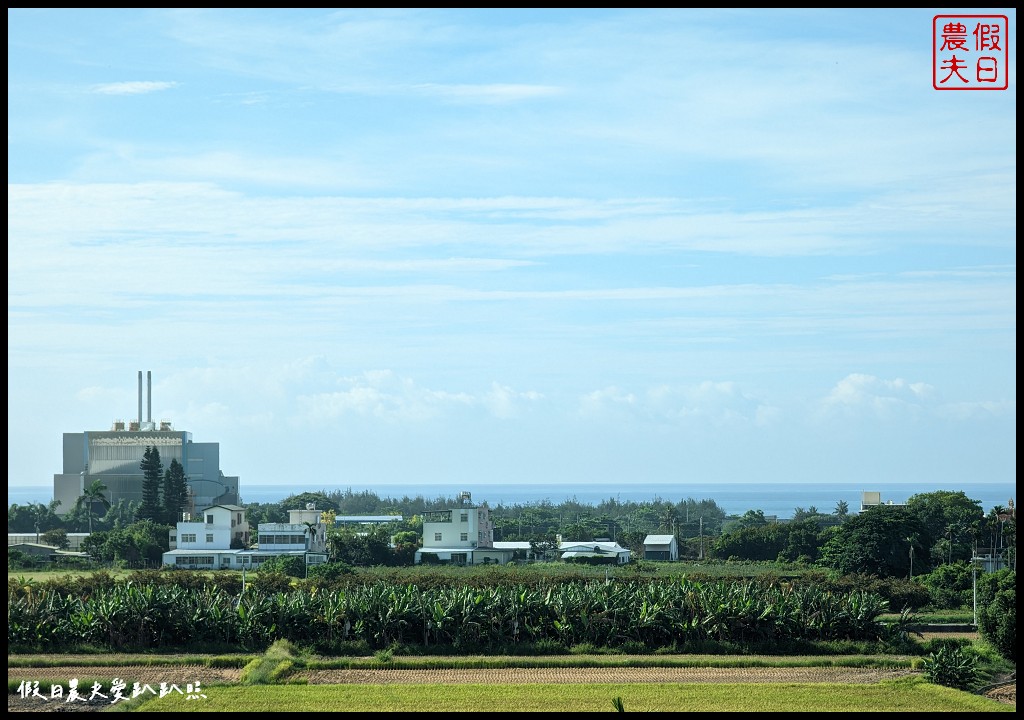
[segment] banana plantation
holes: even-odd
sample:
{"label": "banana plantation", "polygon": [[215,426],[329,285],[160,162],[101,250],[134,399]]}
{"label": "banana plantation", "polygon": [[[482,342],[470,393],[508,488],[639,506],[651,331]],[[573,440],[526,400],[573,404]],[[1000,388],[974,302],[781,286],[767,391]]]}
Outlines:
{"label": "banana plantation", "polygon": [[722,641],[733,647],[761,647],[797,641],[882,641],[892,629],[879,619],[889,606],[880,596],[865,592],[833,593],[810,587],[755,580],[708,582],[679,578],[638,583],[588,580],[543,587],[505,585],[483,588],[459,587],[422,588],[414,584],[376,583],[341,589],[305,588],[276,593],[252,587],[234,594],[212,584],[199,587],[123,583],[79,593],[54,589],[9,587],[8,646],[18,652],[53,652],[85,647],[108,651],[169,650],[231,647],[241,651],[261,651],[280,638],[320,652],[343,654],[355,647],[372,651],[400,647],[422,652],[501,653],[588,645],[594,648],[693,652]]}

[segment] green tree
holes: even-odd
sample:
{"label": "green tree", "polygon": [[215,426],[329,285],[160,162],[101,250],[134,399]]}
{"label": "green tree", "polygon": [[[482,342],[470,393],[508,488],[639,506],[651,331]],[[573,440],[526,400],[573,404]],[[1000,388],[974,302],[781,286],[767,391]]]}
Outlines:
{"label": "green tree", "polygon": [[537,559],[542,561],[551,560],[556,558],[559,547],[556,536],[553,532],[545,535],[535,537],[529,541],[532,555]]}
{"label": "green tree", "polygon": [[140,503],[137,501],[131,501],[124,498],[119,498],[108,510],[101,520],[102,526],[111,529],[120,529],[135,522],[135,517]]}
{"label": "green tree", "polygon": [[102,547],[102,560],[126,565],[136,562],[142,557],[135,539],[129,529],[130,527],[109,532]]}
{"label": "green tree", "polygon": [[169,536],[170,526],[146,520],[133,523],[125,528],[131,538],[136,550],[136,559],[143,561],[148,565],[156,567],[161,566],[163,553],[169,551]]}
{"label": "green tree", "polygon": [[724,530],[731,532],[745,528],[765,526],[769,523],[762,510],[754,510],[752,509],[745,512],[741,517],[733,519],[726,523]]}
{"label": "green tree", "polygon": [[786,547],[779,555],[778,559],[784,561],[795,561],[803,559],[814,563],[819,556],[820,548],[823,542],[821,529],[813,518],[806,521],[786,523],[782,525],[786,530]]}
{"label": "green tree", "polygon": [[333,510],[338,512],[338,504],[333,500],[324,492],[304,492],[298,494],[292,495],[284,499],[281,504],[286,510],[293,509],[305,509],[308,504],[312,503],[318,511],[329,510]]}
{"label": "green tree", "polygon": [[163,522],[171,526],[175,525],[180,520],[188,500],[188,481],[182,464],[176,459],[172,459],[163,477],[163,491],[162,495],[163,515]]}
{"label": "green tree", "polygon": [[973,581],[972,575],[973,569],[969,562],[958,562],[951,564],[943,564],[928,574],[917,579],[928,588],[931,606],[935,608],[946,609],[958,609],[970,607],[972,601]]}
{"label": "green tree", "polygon": [[396,532],[392,539],[395,545],[411,545],[418,548],[420,544],[420,536],[418,532],[407,530]]}
{"label": "green tree", "polygon": [[97,531],[90,534],[81,541],[81,551],[85,552],[93,559],[97,561],[106,561],[112,559],[106,555],[106,542],[110,534],[110,531]]}
{"label": "green tree", "polygon": [[849,506],[846,500],[841,500],[837,502],[834,512],[835,515],[841,519],[847,518],[849,514]]}
{"label": "green tree", "polygon": [[160,495],[163,467],[158,449],[150,445],[145,451],[143,459],[140,465],[143,472],[142,501],[136,515],[137,520],[146,520],[159,521],[163,515]]}
{"label": "green tree", "polygon": [[574,541],[584,541],[588,542],[594,540],[594,527],[590,518],[581,518],[575,522],[570,523],[562,527],[562,534],[564,539]]}
{"label": "green tree", "polygon": [[66,550],[70,545],[67,532],[64,528],[54,528],[45,532],[41,535],[41,539],[44,544],[64,550]]}
{"label": "green tree", "polygon": [[983,511],[980,502],[971,499],[962,491],[943,490],[910,496],[905,507],[918,517],[922,528],[918,538],[924,551],[918,558],[928,562],[933,566],[960,561],[970,561],[973,549],[967,540],[971,534],[971,529],[979,524],[983,518]]}
{"label": "green tree", "polygon": [[725,533],[712,541],[711,550],[713,557],[723,559],[733,558],[754,561],[773,561],[788,546],[788,537],[787,524],[772,524],[739,528]]}
{"label": "green tree", "polygon": [[392,536],[393,553],[395,566],[410,566],[415,564],[415,553],[420,546],[421,538],[420,533],[410,530],[400,530]]}
{"label": "green tree", "polygon": [[111,504],[104,493],[109,489],[101,480],[97,479],[91,482],[83,491],[82,495],[78,497],[77,504],[84,507],[88,516],[88,522],[89,532],[93,533],[93,517],[95,513],[95,506],[98,504],[102,506],[105,512],[110,509]]}
{"label": "green tree", "polygon": [[820,529],[813,518],[785,523],[775,523],[741,528],[725,533],[714,540],[711,546],[714,557],[724,559],[732,557],[744,560],[759,561],[780,561],[791,562],[803,557],[811,562],[816,559],[822,542]]}
{"label": "green tree", "polygon": [[267,560],[259,566],[259,574],[269,574],[280,573],[289,576],[299,578],[304,577],[306,570],[304,558],[300,555],[278,555]]}
{"label": "green tree", "polygon": [[289,523],[289,514],[282,503],[251,503],[246,505],[246,513],[250,527],[255,528],[264,523]]}
{"label": "green tree", "polygon": [[159,566],[162,559],[162,553],[167,551],[169,547],[168,526],[155,523],[149,520],[141,520],[116,530],[94,532],[82,542],[82,549],[95,559],[106,562],[113,562],[129,564],[144,564],[152,566]]}
{"label": "green tree", "polygon": [[1017,593],[1015,571],[1011,569],[1003,569],[995,572],[979,574],[977,579],[978,613],[978,627],[980,635],[994,646],[1003,657],[1015,663],[1016,655],[1016,599]]}
{"label": "green tree", "polygon": [[18,533],[29,533],[34,532],[41,533],[53,528],[64,526],[64,522],[56,513],[56,508],[60,505],[60,501],[52,501],[48,504],[32,503],[23,506],[16,503],[9,505],[8,524],[8,531]]}
{"label": "green tree", "polygon": [[[919,517],[907,508],[896,506],[877,506],[852,517],[841,525],[836,526],[821,550],[820,563],[843,574],[866,574],[881,577],[908,577],[910,570],[910,556],[911,538],[923,536],[924,532]],[[927,572],[929,568],[923,567],[918,572]]]}
{"label": "green tree", "polygon": [[393,565],[395,561],[391,547],[391,539],[386,528],[378,526],[366,531],[343,526],[336,529],[329,530],[327,540],[329,556],[333,562],[341,562],[354,567],[360,566],[364,567]]}

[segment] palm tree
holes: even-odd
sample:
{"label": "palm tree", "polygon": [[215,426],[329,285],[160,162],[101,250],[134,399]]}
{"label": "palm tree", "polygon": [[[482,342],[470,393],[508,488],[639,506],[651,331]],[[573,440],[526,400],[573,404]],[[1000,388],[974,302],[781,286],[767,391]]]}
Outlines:
{"label": "palm tree", "polygon": [[915,544],[918,540],[917,534],[906,537],[906,540],[909,544],[909,578],[913,579],[913,564],[915,552]]}
{"label": "palm tree", "polygon": [[306,550],[308,551],[312,549],[313,539],[316,537],[318,528],[318,523],[314,522],[303,522],[306,528],[305,532],[307,539]]}
{"label": "palm tree", "polygon": [[953,547],[955,538],[956,538],[960,528],[952,523],[946,526],[944,534],[948,541],[948,549],[947,564],[952,564]]}
{"label": "palm tree", "polygon": [[77,506],[85,505],[87,511],[89,523],[89,532],[92,533],[93,529],[93,523],[94,503],[100,503],[106,511],[110,509],[110,502],[103,493],[109,489],[101,480],[96,479],[87,487],[83,490],[83,494],[77,499]]}

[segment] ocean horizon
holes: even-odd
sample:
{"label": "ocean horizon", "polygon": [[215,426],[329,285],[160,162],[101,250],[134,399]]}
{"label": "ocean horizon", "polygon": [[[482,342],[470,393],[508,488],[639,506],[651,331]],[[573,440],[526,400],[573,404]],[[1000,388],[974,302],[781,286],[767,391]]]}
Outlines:
{"label": "ocean horizon", "polygon": [[[883,503],[903,504],[914,495],[939,491],[962,491],[971,499],[979,502],[986,513],[996,506],[1003,506],[1016,497],[1016,483],[916,483],[867,484],[833,483],[636,483],[618,485],[550,484],[497,485],[481,484],[369,484],[339,483],[317,486],[300,486],[293,484],[240,485],[242,504],[279,502],[292,494],[304,492],[372,492],[382,499],[423,498],[429,500],[440,498],[457,498],[461,492],[469,492],[473,503],[486,503],[491,507],[550,503],[556,506],[569,500],[592,507],[614,498],[618,502],[638,502],[667,501],[677,503],[691,498],[697,501],[712,500],[728,515],[741,515],[750,510],[760,510],[767,516],[790,519],[797,508],[831,514],[843,500],[852,514],[860,510],[863,492],[879,492]],[[50,503],[53,489],[43,487],[13,486],[9,488],[8,504]]]}

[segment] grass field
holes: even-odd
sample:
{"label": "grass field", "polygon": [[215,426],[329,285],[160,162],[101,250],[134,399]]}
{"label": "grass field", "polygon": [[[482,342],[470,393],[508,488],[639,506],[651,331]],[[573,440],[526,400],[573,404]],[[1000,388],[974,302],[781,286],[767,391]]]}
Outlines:
{"label": "grass field", "polygon": [[894,712],[1014,712],[1016,708],[971,694],[923,682],[917,678],[869,685],[840,685],[809,683],[775,684],[656,684],[652,683],[567,685],[533,684],[509,685],[303,685],[211,687],[205,690],[206,698],[187,700],[182,696],[153,697],[123,710],[147,712],[229,712],[243,709],[248,712],[367,712],[449,712],[473,710],[511,712],[615,712],[617,698],[625,711],[656,712],[849,712],[879,711]]}
{"label": "grass field", "polygon": [[[1013,712],[1016,706],[926,682],[909,658],[847,657],[596,656],[518,658],[498,657],[399,657],[333,658],[294,654],[286,644],[277,644],[261,656],[142,655],[124,654],[89,656],[9,656],[9,710],[55,711],[68,708],[60,701],[18,697],[19,679],[39,679],[42,694],[49,698],[51,687],[77,677],[84,692],[96,681],[108,692],[112,677],[126,679],[124,702],[97,701],[96,710],[119,712],[292,712],[299,711],[450,712],[476,709],[509,712],[612,712],[618,700],[625,711],[673,712],[692,711],[719,712],[868,712]],[[162,681],[186,691],[186,684],[200,680],[202,694],[187,700],[184,692],[131,698],[134,680],[158,690]]]}

